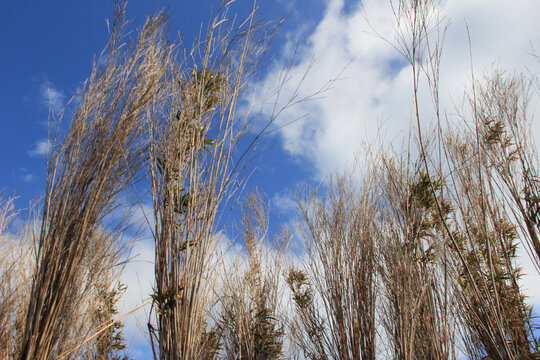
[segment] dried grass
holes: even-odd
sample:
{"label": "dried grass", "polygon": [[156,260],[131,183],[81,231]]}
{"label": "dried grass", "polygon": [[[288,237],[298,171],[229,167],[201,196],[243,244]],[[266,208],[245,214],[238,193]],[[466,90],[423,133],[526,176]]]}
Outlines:
{"label": "dried grass", "polygon": [[164,51],[160,29],[165,24],[166,16],[162,14],[149,18],[142,28],[136,43],[132,46],[125,45],[122,38],[125,24],[124,11],[125,3],[116,4],[115,18],[106,54],[94,62],[90,76],[84,85],[79,105],[73,116],[69,129],[63,139],[56,137],[48,160],[46,189],[40,227],[36,240],[36,266],[20,350],[19,359],[50,359],[66,352],[78,342],[88,329],[83,325],[87,301],[92,298],[91,293],[118,259],[115,247],[123,222],[113,228],[107,228],[106,217],[118,207],[117,199],[123,190],[133,182],[145,162],[144,147],[141,137],[148,108],[160,86],[165,71],[160,57]]}
{"label": "dried grass", "polygon": [[266,360],[283,358],[283,347],[285,324],[278,308],[282,294],[281,287],[284,262],[284,254],[287,244],[287,237],[279,239],[271,244],[268,238],[268,212],[259,194],[253,193],[248,196],[242,212],[243,242],[248,253],[239,255],[232,264],[224,264],[222,284],[219,294],[219,316],[217,321],[221,345],[220,358],[229,359],[253,359]]}
{"label": "dried grass", "polygon": [[239,26],[226,20],[230,2],[225,2],[203,37],[195,45],[188,58],[177,61],[170,57],[165,87],[167,96],[152,109],[148,140],[151,169],[151,187],[155,220],[155,269],[156,283],[153,295],[157,326],[148,323],[156,355],[163,359],[189,359],[212,358],[216,352],[217,340],[215,332],[208,328],[208,300],[214,279],[210,272],[210,259],[216,243],[216,219],[231,193],[243,155],[238,160],[233,159],[239,140],[250,128],[247,122],[236,114],[236,109],[250,77],[255,71],[262,57],[269,34],[266,25],[256,23],[254,10]]}
{"label": "dried grass", "polygon": [[293,294],[297,317],[293,322],[291,331],[293,339],[302,350],[305,356],[311,359],[374,359],[376,355],[375,331],[376,271],[376,257],[375,252],[376,230],[375,223],[377,208],[377,202],[372,191],[371,179],[367,178],[362,188],[358,192],[351,174],[333,177],[325,194],[319,189],[307,190],[298,200],[301,215],[305,225],[302,230],[307,250],[307,273],[298,269],[291,269],[288,276],[288,282]]}

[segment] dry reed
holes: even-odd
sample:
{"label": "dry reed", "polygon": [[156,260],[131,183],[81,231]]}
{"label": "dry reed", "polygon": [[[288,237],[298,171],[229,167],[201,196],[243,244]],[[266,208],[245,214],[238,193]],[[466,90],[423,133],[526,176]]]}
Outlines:
{"label": "dry reed", "polygon": [[283,243],[270,243],[268,237],[268,212],[259,194],[253,193],[248,196],[243,208],[242,217],[243,242],[247,251],[247,256],[239,256],[232,264],[224,264],[225,268],[219,295],[219,302],[220,308],[218,320],[221,347],[220,352],[223,359],[249,359],[266,360],[283,358],[284,322],[277,311],[281,293],[280,288],[280,282],[282,278],[284,258],[284,251],[287,245],[287,238],[277,239]]}
{"label": "dry reed", "polygon": [[291,269],[288,276],[288,282],[293,294],[297,316],[292,326],[293,341],[301,348],[305,356],[311,359],[376,359],[376,333],[375,315],[376,287],[376,258],[375,251],[376,229],[374,225],[377,206],[372,189],[371,179],[367,177],[362,188],[358,192],[351,174],[334,177],[328,187],[328,193],[315,189],[308,190],[298,201],[301,215],[305,225],[301,228],[307,251],[307,273],[297,269]]}
{"label": "dry reed", "polygon": [[36,240],[36,266],[20,350],[19,359],[52,359],[75,345],[71,340],[81,338],[76,325],[89,293],[109,269],[116,256],[113,246],[123,225],[107,229],[106,216],[118,207],[116,200],[123,190],[132,183],[145,161],[141,137],[148,104],[153,101],[163,76],[163,67],[160,58],[164,49],[160,48],[160,29],[167,19],[163,13],[148,19],[142,28],[135,44],[127,47],[122,38],[125,25],[124,11],[125,3],[117,3],[107,53],[94,62],[91,73],[83,88],[79,105],[63,140],[55,139],[47,164],[47,180],[39,233]]}
{"label": "dry reed", "polygon": [[236,109],[249,79],[262,59],[268,35],[266,26],[255,23],[255,10],[239,25],[226,19],[231,0],[223,3],[204,36],[195,45],[188,58],[177,61],[171,58],[167,76],[167,98],[154,108],[149,126],[149,149],[151,184],[155,222],[155,287],[153,295],[157,326],[149,324],[155,355],[162,359],[201,359],[211,358],[216,355],[217,333],[208,327],[208,299],[214,277],[210,273],[210,260],[216,239],[216,218],[230,195],[240,159],[233,159],[240,138],[245,135],[249,124],[236,114]]}

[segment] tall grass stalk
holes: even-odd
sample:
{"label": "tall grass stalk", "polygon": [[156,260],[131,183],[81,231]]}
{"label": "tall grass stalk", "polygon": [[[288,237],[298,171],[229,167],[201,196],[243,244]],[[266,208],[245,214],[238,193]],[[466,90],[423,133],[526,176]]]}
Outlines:
{"label": "tall grass stalk", "polygon": [[219,316],[217,321],[221,340],[221,347],[220,352],[225,359],[257,359],[261,360],[280,359],[284,357],[283,346],[285,325],[278,308],[282,293],[280,285],[283,273],[284,255],[288,241],[287,237],[279,238],[275,243],[271,243],[268,238],[268,210],[265,206],[259,194],[253,193],[247,197],[242,214],[243,241],[248,255],[238,256],[232,264],[225,264],[219,295]]}
{"label": "tall grass stalk", "polygon": [[32,271],[35,267],[32,245],[30,240],[34,236],[33,215],[31,210],[27,221],[22,222],[22,228],[16,229],[13,225],[20,213],[15,211],[14,204],[15,199],[11,198],[5,200],[0,198],[0,256],[2,260],[0,267],[0,359],[11,359],[19,352],[21,335],[24,330],[24,321],[29,300],[32,281]]}
{"label": "tall grass stalk", "polygon": [[123,190],[132,183],[145,161],[141,138],[144,119],[164,76],[163,54],[166,50],[161,41],[161,29],[167,16],[159,14],[147,20],[134,44],[124,44],[123,33],[125,26],[125,3],[117,3],[114,20],[106,53],[94,61],[90,76],[84,84],[79,104],[63,140],[57,135],[47,162],[47,180],[39,231],[36,241],[36,266],[18,359],[51,359],[73,346],[71,339],[80,339],[76,324],[84,317],[84,304],[88,294],[107,271],[116,256],[113,247],[123,226],[107,227],[106,218],[118,205],[116,201]]}
{"label": "tall grass stalk", "polygon": [[[526,305],[520,286],[521,270],[517,265],[518,233],[519,226],[525,224],[527,214],[521,211],[514,201],[515,197],[508,197],[509,185],[517,187],[526,181],[526,174],[517,170],[510,180],[508,172],[511,166],[520,166],[512,137],[506,133],[505,126],[501,121],[507,118],[508,114],[504,109],[495,109],[485,102],[491,99],[491,104],[508,104],[509,99],[500,92],[497,98],[485,98],[486,91],[492,92],[494,84],[488,80],[484,83],[476,83],[473,89],[479,95],[471,105],[471,117],[464,115],[464,119],[470,126],[464,126],[461,132],[448,132],[445,149],[451,174],[448,190],[454,201],[451,227],[457,244],[451,251],[458,251],[465,256],[465,264],[456,265],[460,275],[457,295],[461,309],[459,313],[464,323],[464,338],[468,353],[474,358],[481,358],[487,354],[492,358],[523,358],[538,350],[538,344],[532,332],[530,307]],[[520,231],[527,243],[531,240],[529,231]],[[496,73],[495,81],[501,80]]]}
{"label": "tall grass stalk", "polygon": [[298,202],[303,222],[302,232],[307,250],[307,273],[298,269],[291,269],[287,280],[292,291],[297,315],[291,329],[293,340],[302,350],[305,356],[311,359],[376,359],[376,332],[375,305],[377,296],[376,289],[376,265],[375,242],[377,237],[375,223],[377,204],[372,187],[371,178],[366,177],[363,187],[358,190],[351,173],[333,178],[329,185],[327,194],[315,189],[307,190],[303,196],[298,198]]}
{"label": "tall grass stalk", "polygon": [[229,196],[237,174],[238,165],[233,158],[239,140],[250,126],[236,112],[239,100],[264,54],[268,34],[266,26],[255,23],[255,9],[239,25],[227,19],[231,1],[224,2],[205,33],[194,46],[188,58],[182,58],[168,69],[166,85],[167,98],[155,109],[149,127],[149,151],[152,195],[155,220],[155,286],[153,295],[157,326],[148,323],[156,355],[161,359],[210,359],[216,354],[217,334],[207,327],[209,294],[215,277],[210,272],[210,258],[216,242],[216,218]]}
{"label": "tall grass stalk", "polygon": [[[445,359],[454,358],[455,323],[452,319],[452,293],[447,289],[451,275],[451,268],[446,254],[445,235],[435,204],[435,196],[444,207],[446,213],[451,209],[442,195],[443,186],[441,181],[432,181],[421,170],[421,164],[412,165],[383,157],[380,161],[377,178],[383,203],[380,207],[378,226],[378,266],[381,283],[380,322],[386,333],[387,349],[393,358],[408,359]],[[435,194],[431,192],[432,187],[437,190]]]}

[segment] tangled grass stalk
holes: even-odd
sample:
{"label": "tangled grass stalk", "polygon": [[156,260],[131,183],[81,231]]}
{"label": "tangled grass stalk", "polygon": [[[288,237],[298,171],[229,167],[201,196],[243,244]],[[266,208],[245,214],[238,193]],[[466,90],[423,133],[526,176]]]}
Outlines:
{"label": "tangled grass stalk", "polygon": [[46,188],[39,232],[36,241],[36,265],[20,349],[19,359],[52,359],[75,345],[70,340],[80,337],[76,330],[78,321],[84,318],[81,306],[94,286],[108,270],[117,254],[114,250],[123,222],[107,228],[106,217],[116,209],[118,196],[135,180],[145,160],[144,151],[145,143],[141,138],[148,107],[159,91],[165,71],[163,60],[167,50],[161,37],[166,15],[161,13],[148,19],[142,28],[135,44],[124,44],[123,32],[127,22],[125,18],[125,3],[117,3],[113,25],[106,53],[94,61],[91,73],[84,85],[80,101],[66,134],[62,140],[57,135],[48,159]]}
{"label": "tangled grass stalk", "polygon": [[21,214],[14,209],[14,199],[10,198],[6,200],[0,199],[0,254],[2,261],[0,269],[0,359],[9,359],[14,357],[20,347],[20,341],[24,327],[24,320],[29,299],[32,281],[32,269],[36,268],[32,255],[33,251],[30,239],[32,239],[34,228],[34,215],[31,210],[29,216],[20,229],[10,228],[16,218]]}
{"label": "tangled grass stalk", "polygon": [[210,271],[210,260],[216,239],[216,218],[230,195],[238,166],[233,157],[238,141],[249,130],[249,124],[236,114],[238,103],[247,85],[247,81],[255,71],[262,57],[268,35],[266,26],[256,24],[254,10],[239,26],[226,18],[231,2],[224,2],[205,34],[195,45],[189,56],[169,67],[166,92],[168,97],[152,110],[152,120],[149,124],[149,149],[151,184],[155,222],[155,286],[153,295],[157,326],[149,324],[155,355],[162,359],[207,359],[215,356],[218,344],[218,336],[214,330],[208,328],[208,297],[214,277]]}
{"label": "tangled grass stalk", "polygon": [[376,231],[375,222],[377,207],[371,180],[367,175],[364,183],[359,191],[351,173],[334,177],[328,187],[328,193],[313,189],[297,200],[303,221],[302,233],[307,247],[307,273],[294,268],[289,272],[287,280],[292,291],[297,316],[292,326],[291,333],[295,336],[294,340],[301,348],[306,356],[311,359],[376,359],[376,329],[375,318],[376,286],[376,255],[375,251]]}
{"label": "tangled grass stalk", "polygon": [[242,216],[243,238],[248,255],[236,259],[233,264],[224,264],[224,273],[220,295],[219,304],[221,308],[217,322],[221,340],[223,359],[253,359],[264,360],[279,359],[283,357],[284,322],[278,312],[279,297],[281,292],[280,285],[285,252],[287,245],[287,234],[272,244],[268,238],[268,212],[258,193],[252,193],[247,199],[244,206]]}

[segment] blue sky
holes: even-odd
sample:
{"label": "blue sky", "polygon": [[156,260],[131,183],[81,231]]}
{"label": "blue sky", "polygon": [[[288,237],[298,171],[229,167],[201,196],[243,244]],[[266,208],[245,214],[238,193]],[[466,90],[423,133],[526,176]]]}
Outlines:
{"label": "blue sky", "polygon": [[[299,90],[301,97],[316,93],[332,79],[340,78],[315,101],[304,102],[284,113],[277,121],[278,126],[299,118],[265,141],[273,147],[261,153],[252,164],[254,171],[249,183],[266,193],[273,206],[273,220],[292,221],[291,193],[299,183],[307,180],[317,182],[353,161],[357,153],[382,136],[399,149],[405,144],[409,128],[411,101],[410,71],[397,52],[379,37],[393,39],[394,23],[386,1],[365,0],[362,5],[356,0],[260,0],[259,17],[269,21],[287,17],[273,48],[276,56],[260,76],[256,101],[262,102],[265,89],[273,89],[280,72],[299,43],[294,64],[289,74],[292,80],[282,89],[284,98],[293,94],[305,73],[309,70]],[[54,111],[63,109],[88,75],[94,55],[103,50],[107,40],[106,18],[112,19],[112,0],[42,1],[0,1],[0,154],[0,189],[19,197],[16,204],[20,209],[44,192],[45,162],[49,107]],[[446,115],[452,118],[470,79],[470,59],[465,25],[469,25],[475,73],[480,74],[494,68],[504,68],[510,71],[539,73],[539,62],[528,54],[533,49],[540,53],[540,30],[537,17],[540,12],[540,2],[536,0],[513,2],[498,0],[480,0],[468,1],[446,0],[440,2],[441,12],[451,24],[446,34],[441,67],[441,101]],[[146,0],[130,0],[126,12],[136,28],[153,9],[169,8],[171,12],[170,30],[172,38],[181,33],[186,44],[190,44],[217,5],[215,0],[154,1]],[[125,278],[133,289],[143,282],[146,289],[151,280],[151,264],[140,262]],[[135,358],[147,358],[148,347],[136,332],[133,320],[130,324],[129,341]],[[244,15],[252,7],[251,0],[237,0],[232,9]],[[152,250],[146,242],[136,248],[142,261],[151,260]],[[142,291],[129,293],[132,301],[125,304],[126,311],[145,295]],[[535,302],[540,303],[540,293],[531,289]],[[536,137],[540,127],[534,123],[531,130]],[[430,108],[427,95],[423,92],[425,109]],[[531,110],[540,109],[536,100],[531,103]],[[263,107],[262,114],[268,115],[267,107]],[[69,120],[70,104],[65,115]],[[427,109],[425,118],[431,118]]]}
{"label": "blue sky", "polygon": [[[0,118],[4,127],[0,134],[0,151],[3,155],[0,173],[0,188],[6,188],[9,193],[20,197],[19,206],[40,195],[44,185],[44,154],[48,132],[49,104],[53,111],[59,111],[76,92],[89,73],[93,58],[105,47],[107,39],[106,18],[112,19],[112,1],[22,1],[10,2],[2,1],[0,5],[0,44],[3,54],[0,58],[0,104],[2,111]],[[216,7],[217,1],[130,1],[127,8],[128,17],[133,19],[133,28],[141,24],[145,16],[156,9],[169,8],[171,12],[170,31],[171,38],[177,38],[179,32],[187,44],[191,43],[210,16],[210,12]],[[267,1],[260,7],[261,18],[278,21],[281,16],[288,16],[291,21],[295,15],[279,2]],[[234,8],[241,14],[247,13],[251,5],[249,1],[239,1]],[[310,6],[307,10],[315,12],[316,6]],[[65,112],[69,121],[69,106]]]}
{"label": "blue sky", "polygon": [[[89,74],[94,57],[100,53],[106,45],[108,38],[106,19],[112,20],[113,12],[112,1],[99,0],[63,1],[24,1],[0,2],[0,77],[0,122],[2,126],[0,133],[0,187],[3,197],[17,196],[16,207],[23,210],[30,202],[42,195],[45,187],[47,139],[55,128],[49,125],[50,113],[57,113],[65,107],[64,126],[68,124],[74,106],[68,102],[72,97],[76,97],[81,85]],[[171,39],[177,39],[180,34],[186,44],[190,44],[205,26],[212,12],[216,10],[218,2],[211,0],[166,1],[130,0],[127,7],[127,17],[133,20],[131,30],[140,26],[146,16],[157,10],[168,8],[171,14],[169,25]],[[252,182],[271,196],[292,188],[310,172],[299,162],[288,154],[277,144],[256,158],[252,168],[258,168],[252,175]],[[301,10],[301,15],[307,17],[299,24],[300,12],[283,1],[263,1],[259,8],[259,18],[278,22],[283,16],[288,19],[282,28],[292,30],[301,25],[305,31],[315,26],[324,11],[323,1],[309,1]],[[131,293],[122,308],[127,311],[150,293],[152,270],[151,260],[153,252],[149,241],[143,241],[137,246],[135,267],[144,267],[144,271],[139,270],[126,275]],[[130,351],[135,358],[145,359],[149,357],[148,345],[140,334],[132,335],[138,331],[132,321],[127,332]],[[252,2],[243,0],[238,2],[232,7],[241,17],[251,10]],[[279,53],[279,48],[286,40],[286,31],[277,40],[275,50]],[[281,141],[276,137],[267,144]],[[139,288],[141,277],[143,285]]]}

